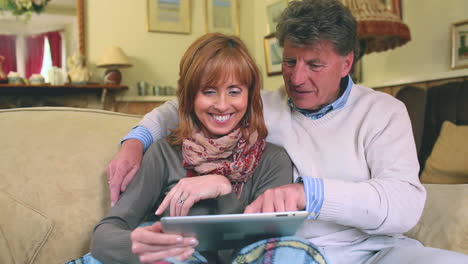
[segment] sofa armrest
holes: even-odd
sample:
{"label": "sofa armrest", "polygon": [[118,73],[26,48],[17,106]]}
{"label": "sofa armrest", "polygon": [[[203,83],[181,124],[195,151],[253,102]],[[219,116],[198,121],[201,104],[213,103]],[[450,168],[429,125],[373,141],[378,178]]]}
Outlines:
{"label": "sofa armrest", "polygon": [[427,198],[424,210],[421,219],[415,227],[405,234],[409,237],[416,239],[423,243],[425,246],[457,251],[468,255],[468,184],[424,184],[427,191]]}

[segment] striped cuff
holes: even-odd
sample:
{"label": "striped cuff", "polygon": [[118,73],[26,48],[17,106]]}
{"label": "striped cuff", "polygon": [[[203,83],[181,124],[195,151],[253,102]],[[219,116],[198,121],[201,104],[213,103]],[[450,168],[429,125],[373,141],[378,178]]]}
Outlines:
{"label": "striped cuff", "polygon": [[122,144],[125,140],[132,139],[136,139],[143,143],[144,147],[144,152],[146,152],[146,151],[153,142],[153,138],[151,134],[147,128],[143,126],[136,126],[122,139],[120,143]]}
{"label": "striped cuff", "polygon": [[301,177],[303,181],[305,190],[306,198],[306,210],[310,213],[308,219],[317,219],[321,210],[323,204],[324,198],[324,184],[322,179],[318,178]]}

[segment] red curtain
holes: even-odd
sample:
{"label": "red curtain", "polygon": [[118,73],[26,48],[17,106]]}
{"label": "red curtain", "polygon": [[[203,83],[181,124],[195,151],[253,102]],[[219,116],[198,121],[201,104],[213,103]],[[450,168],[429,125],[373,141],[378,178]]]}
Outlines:
{"label": "red curtain", "polygon": [[11,71],[17,71],[16,52],[16,36],[12,35],[0,35],[0,55],[4,56],[5,58],[2,68],[4,73],[7,74]]}
{"label": "red curtain", "polygon": [[45,33],[48,39],[50,45],[52,61],[53,66],[60,67],[61,67],[62,57],[62,42],[60,33],[58,31],[54,32],[51,32]]}
{"label": "red curtain", "polygon": [[44,43],[45,33],[40,35],[30,36],[26,37],[26,75],[25,77],[29,79],[32,74],[39,74],[41,70],[43,61],[44,51]]}

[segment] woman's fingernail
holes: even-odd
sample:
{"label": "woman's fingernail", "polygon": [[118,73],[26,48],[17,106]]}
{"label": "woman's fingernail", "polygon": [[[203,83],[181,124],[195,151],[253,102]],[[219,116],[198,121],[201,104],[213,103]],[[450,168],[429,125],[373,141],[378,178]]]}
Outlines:
{"label": "woman's fingernail", "polygon": [[114,202],[111,202],[111,207],[112,207],[116,204]]}
{"label": "woman's fingernail", "polygon": [[198,240],[194,238],[193,238],[189,240],[189,243],[192,245],[197,245],[198,244]]}

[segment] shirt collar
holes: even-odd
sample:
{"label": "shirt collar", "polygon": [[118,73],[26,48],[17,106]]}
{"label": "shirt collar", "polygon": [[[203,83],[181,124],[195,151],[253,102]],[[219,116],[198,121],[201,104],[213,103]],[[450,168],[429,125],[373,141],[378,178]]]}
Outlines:
{"label": "shirt collar", "polygon": [[298,108],[295,106],[290,98],[288,99],[288,103],[290,107],[307,117],[313,120],[319,119],[331,111],[339,109],[343,107],[346,103],[350,93],[352,87],[354,83],[349,75],[343,77],[340,83],[340,87],[345,89],[342,95],[338,99],[331,103],[323,107],[317,111],[311,112],[310,111]]}

